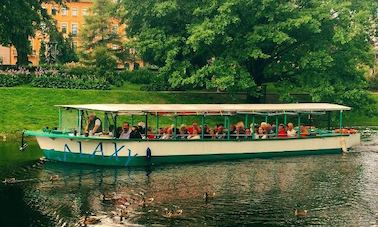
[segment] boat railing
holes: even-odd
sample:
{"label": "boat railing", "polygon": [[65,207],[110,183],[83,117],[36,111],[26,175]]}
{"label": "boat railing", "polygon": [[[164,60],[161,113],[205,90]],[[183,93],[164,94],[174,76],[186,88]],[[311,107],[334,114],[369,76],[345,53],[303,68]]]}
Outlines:
{"label": "boat railing", "polygon": [[302,134],[295,136],[291,137],[285,136],[279,136],[274,133],[266,134],[267,136],[264,138],[255,138],[256,133],[250,134],[232,134],[228,135],[225,133],[220,136],[216,136],[209,134],[205,134],[196,139],[191,139],[187,137],[191,134],[182,134],[172,135],[168,137],[162,138],[162,134],[154,134],[156,133],[147,134],[147,138],[143,137],[142,139],[136,138],[138,139],[129,138],[131,139],[122,139],[114,137],[111,135],[107,135],[101,134],[89,136],[76,134],[74,132],[70,131],[49,130],[45,130],[39,133],[31,133],[37,136],[45,136],[59,138],[77,138],[84,139],[82,138],[95,139],[106,139],[119,140],[142,141],[147,141],[151,140],[156,141],[233,141],[272,140],[297,139],[316,138],[323,137],[346,136],[350,133],[345,133],[335,132],[335,130],[322,130],[318,129],[313,131],[308,134]]}

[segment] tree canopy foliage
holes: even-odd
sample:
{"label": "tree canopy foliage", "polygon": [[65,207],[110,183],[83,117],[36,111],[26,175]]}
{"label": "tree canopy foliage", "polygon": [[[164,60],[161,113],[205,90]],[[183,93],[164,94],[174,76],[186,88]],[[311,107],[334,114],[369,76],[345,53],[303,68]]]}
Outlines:
{"label": "tree canopy foliage", "polygon": [[266,0],[195,0],[188,1],[171,0],[123,0],[127,10],[125,16],[127,23],[127,34],[134,39],[138,52],[142,59],[160,68],[159,73],[166,78],[171,86],[176,88],[188,86],[196,88],[220,89],[230,91],[247,91],[253,95],[259,95],[261,84],[272,82],[281,87],[283,93],[288,92],[295,86],[310,93],[314,101],[331,101],[356,106],[363,103],[362,99],[366,99],[364,75],[366,68],[372,66],[374,57],[371,41],[374,31],[373,27],[376,23],[375,12],[377,4],[375,0],[290,0],[286,1]]}
{"label": "tree canopy foliage", "polygon": [[[82,46],[81,56],[83,61],[89,64],[94,64],[104,66],[103,64],[98,62],[99,59],[108,58],[111,62],[115,62],[117,59],[122,60],[127,57],[127,53],[123,47],[123,40],[126,34],[119,35],[119,30],[122,23],[119,15],[123,9],[123,5],[118,2],[115,2],[111,0],[95,0],[94,5],[91,10],[91,14],[85,17],[85,23],[82,28],[80,38]],[[107,64],[115,67],[115,63],[111,64]],[[102,54],[107,56],[98,56]]]}
{"label": "tree canopy foliage", "polygon": [[31,51],[29,37],[35,36],[35,31],[41,28],[41,25],[46,26],[54,26],[47,13],[42,7],[42,3],[51,2],[61,3],[61,0],[40,0],[36,1],[30,0],[0,0],[0,44],[7,45],[13,44],[17,51],[17,64],[22,65],[28,64],[28,55]]}

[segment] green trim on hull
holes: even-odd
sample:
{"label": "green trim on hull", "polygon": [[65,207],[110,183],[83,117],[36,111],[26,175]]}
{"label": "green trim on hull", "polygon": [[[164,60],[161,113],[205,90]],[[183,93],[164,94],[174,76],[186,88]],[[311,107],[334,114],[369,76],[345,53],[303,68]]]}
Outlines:
{"label": "green trim on hull", "polygon": [[203,162],[225,160],[235,160],[242,159],[261,158],[284,157],[295,156],[310,155],[333,154],[341,153],[341,149],[326,149],[324,150],[291,151],[283,152],[275,152],[253,153],[228,154],[222,155],[218,154],[212,155],[195,155],[161,156],[152,156],[151,161],[147,161],[145,156],[117,157],[119,158],[114,157],[102,156],[64,152],[52,150],[44,150],[44,155],[47,159],[65,162],[96,165],[111,166],[127,166],[134,167],[139,166],[156,165],[178,163]]}

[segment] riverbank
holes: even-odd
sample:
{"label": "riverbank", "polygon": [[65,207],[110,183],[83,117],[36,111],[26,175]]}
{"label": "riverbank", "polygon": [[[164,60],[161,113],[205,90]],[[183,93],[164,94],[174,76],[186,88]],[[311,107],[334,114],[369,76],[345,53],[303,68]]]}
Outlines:
{"label": "riverbank", "polygon": [[57,126],[58,118],[58,112],[54,105],[62,104],[103,103],[240,103],[245,102],[245,98],[240,95],[231,96],[227,94],[195,92],[154,92],[135,90],[130,86],[126,86],[123,90],[83,90],[61,89],[37,88],[24,87],[4,88],[0,88],[1,105],[0,106],[0,135],[5,135],[9,136],[18,133],[23,130],[37,130],[47,126],[52,127]]}
{"label": "riverbank", "polygon": [[[237,95],[231,96],[227,94],[199,92],[158,92],[140,91],[129,86],[124,86],[123,90],[108,90],[104,91],[94,90],[51,89],[47,88],[32,88],[26,87],[0,88],[1,105],[0,106],[0,136],[5,134],[8,138],[13,135],[18,135],[23,130],[37,130],[47,126],[52,127],[56,126],[58,119],[57,109],[52,106],[62,104],[101,103],[245,103],[246,99],[241,95]],[[351,126],[378,126],[378,116],[369,116],[356,110],[346,113],[345,124]],[[378,94],[375,93],[371,95],[376,101],[375,107],[378,109]]]}

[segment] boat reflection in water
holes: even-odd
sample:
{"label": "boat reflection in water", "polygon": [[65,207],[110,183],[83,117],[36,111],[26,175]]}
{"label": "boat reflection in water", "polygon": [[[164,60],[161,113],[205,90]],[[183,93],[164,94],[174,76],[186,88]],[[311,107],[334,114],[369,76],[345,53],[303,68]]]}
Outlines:
{"label": "boat reflection in water", "polygon": [[[287,225],[306,224],[339,225],[345,223],[352,225],[365,225],[372,219],[369,207],[376,205],[377,199],[363,200],[361,181],[367,180],[363,177],[365,171],[363,165],[366,160],[361,158],[359,153],[350,153],[346,155],[330,155],[287,158],[246,160],[242,161],[159,166],[147,171],[143,168],[114,168],[94,166],[78,165],[48,161],[38,173],[38,178],[42,180],[34,185],[32,192],[38,199],[38,209],[48,215],[56,215],[61,223],[67,222],[71,225],[78,222],[85,215],[95,215],[104,224],[119,224],[122,216],[122,223],[176,225],[221,225],[256,224]],[[300,218],[294,215],[294,209],[305,209],[309,211],[306,217]],[[360,210],[357,219],[354,213],[356,209]],[[49,180],[56,175],[60,177],[56,180]],[[369,159],[378,161],[378,155]],[[205,192],[210,196],[204,199]]]}

